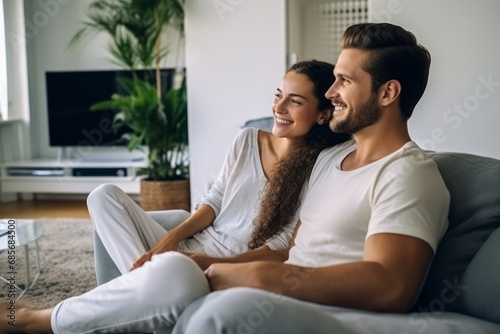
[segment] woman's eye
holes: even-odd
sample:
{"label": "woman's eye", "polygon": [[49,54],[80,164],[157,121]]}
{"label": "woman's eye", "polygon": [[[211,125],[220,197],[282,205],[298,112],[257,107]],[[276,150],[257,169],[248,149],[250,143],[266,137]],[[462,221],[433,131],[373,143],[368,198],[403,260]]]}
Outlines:
{"label": "woman's eye", "polygon": [[292,103],[300,105],[302,103],[300,101],[293,99],[291,101]]}

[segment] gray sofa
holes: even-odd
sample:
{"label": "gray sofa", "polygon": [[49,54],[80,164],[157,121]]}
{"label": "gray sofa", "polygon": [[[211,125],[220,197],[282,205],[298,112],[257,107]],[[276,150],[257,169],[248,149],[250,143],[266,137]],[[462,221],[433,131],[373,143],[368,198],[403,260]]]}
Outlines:
{"label": "gray sofa", "polygon": [[[403,334],[414,333],[443,334],[500,333],[500,253],[500,160],[462,153],[442,153],[428,152],[429,156],[436,162],[451,195],[448,230],[439,246],[423,289],[413,310],[406,314],[378,313],[339,308],[339,313],[333,316],[348,328],[339,331],[332,328],[331,333],[342,334],[376,333],[383,334]],[[175,221],[165,219],[165,215],[160,212],[151,213],[153,218],[169,229],[175,225]],[[109,269],[113,264],[102,259],[100,265]],[[168,328],[157,333],[169,333]],[[96,247],[100,247],[97,239]]]}
{"label": "gray sofa", "polygon": [[361,333],[380,334],[476,334],[500,334],[500,166],[500,160],[475,155],[459,153],[442,153],[428,152],[429,156],[436,162],[451,195],[449,218],[449,227],[439,246],[422,291],[414,308],[411,312],[404,314],[379,313],[340,308],[335,318],[347,328],[339,331],[332,328],[331,334],[357,334]]}

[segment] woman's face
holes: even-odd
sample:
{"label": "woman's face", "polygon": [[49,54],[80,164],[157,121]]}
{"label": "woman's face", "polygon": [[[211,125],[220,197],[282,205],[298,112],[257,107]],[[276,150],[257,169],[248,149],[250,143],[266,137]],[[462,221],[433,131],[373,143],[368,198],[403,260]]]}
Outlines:
{"label": "woman's face", "polygon": [[318,110],[318,100],[314,95],[314,85],[306,75],[290,71],[284,77],[276,93],[272,106],[274,121],[273,133],[275,136],[293,139],[300,139],[304,137],[326,112]]}

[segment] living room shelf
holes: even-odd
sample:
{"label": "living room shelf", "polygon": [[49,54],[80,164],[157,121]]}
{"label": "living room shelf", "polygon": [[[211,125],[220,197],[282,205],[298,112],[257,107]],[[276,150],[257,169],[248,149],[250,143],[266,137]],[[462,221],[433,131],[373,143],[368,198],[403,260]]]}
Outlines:
{"label": "living room shelf", "polygon": [[1,191],[7,193],[58,193],[87,194],[100,185],[104,183],[111,183],[116,185],[129,194],[139,194],[140,178],[136,176],[136,171],[141,168],[146,166],[146,161],[84,161],[64,160],[60,161],[54,160],[29,160],[14,162],[4,163],[0,165],[0,173]]}

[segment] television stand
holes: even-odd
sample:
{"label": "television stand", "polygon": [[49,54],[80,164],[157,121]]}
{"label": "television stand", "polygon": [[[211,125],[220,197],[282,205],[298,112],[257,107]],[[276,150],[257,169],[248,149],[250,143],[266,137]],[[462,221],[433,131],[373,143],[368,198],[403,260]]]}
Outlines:
{"label": "television stand", "polygon": [[136,177],[136,170],[147,166],[147,162],[143,159],[142,161],[76,161],[68,160],[64,161],[52,160],[31,160],[5,163],[0,165],[0,179],[2,192],[11,193],[58,193],[87,194],[100,185],[106,183],[115,184],[129,194],[138,194],[140,190],[140,178]]}
{"label": "television stand", "polygon": [[122,163],[146,162],[146,159],[141,157],[137,158],[120,158],[116,157],[118,158],[86,158],[77,160],[77,161],[85,164],[86,163],[103,163],[107,164]]}
{"label": "television stand", "polygon": [[75,163],[79,162],[84,163],[106,163],[110,164],[117,163],[128,163],[143,162],[147,160],[146,154],[139,151],[135,152],[130,152],[124,148],[120,148],[114,147],[110,150],[99,150],[103,148],[93,148],[93,153],[83,152],[79,152],[79,147],[65,147],[58,147],[57,161],[63,163],[71,162]]}

